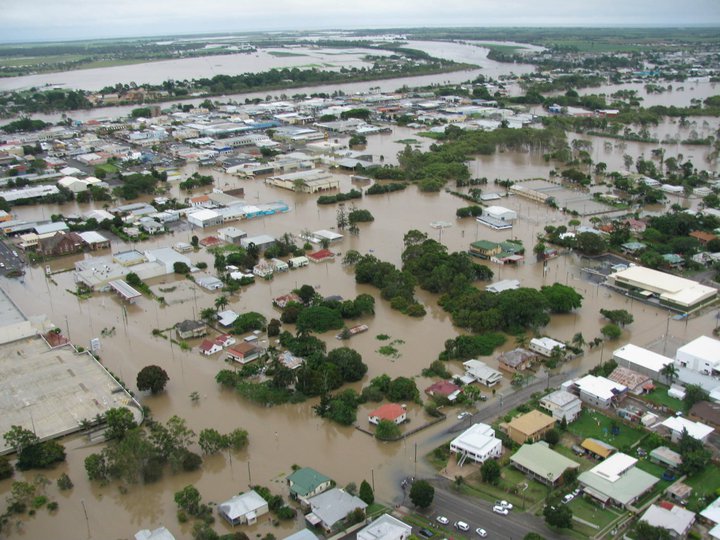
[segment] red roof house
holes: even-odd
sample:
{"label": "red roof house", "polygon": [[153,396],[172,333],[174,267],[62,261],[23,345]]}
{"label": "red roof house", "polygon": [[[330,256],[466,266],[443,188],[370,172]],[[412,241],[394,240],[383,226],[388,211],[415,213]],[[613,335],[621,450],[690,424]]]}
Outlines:
{"label": "red roof house", "polygon": [[260,354],[260,349],[254,344],[243,341],[228,348],[227,351],[229,358],[242,364],[246,364],[258,358]]}
{"label": "red roof house", "polygon": [[207,340],[203,340],[199,347],[199,351],[203,354],[209,356],[221,351],[224,348],[218,342],[209,340],[205,339]]}
{"label": "red roof house", "polygon": [[406,409],[401,405],[393,403],[389,403],[381,406],[369,414],[369,422],[372,424],[377,424],[382,420],[386,420],[394,422],[396,424],[400,424],[406,420]]}
{"label": "red roof house", "polygon": [[461,392],[461,388],[449,381],[442,380],[435,383],[425,389],[425,393],[431,396],[441,396],[446,398],[451,401],[454,401]]}
{"label": "red roof house", "polygon": [[327,249],[323,249],[307,255],[310,260],[317,263],[325,261],[334,258],[334,253]]}

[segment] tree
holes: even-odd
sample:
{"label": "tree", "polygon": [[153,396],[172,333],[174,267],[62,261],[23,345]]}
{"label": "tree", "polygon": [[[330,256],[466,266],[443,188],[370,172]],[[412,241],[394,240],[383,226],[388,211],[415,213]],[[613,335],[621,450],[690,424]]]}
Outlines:
{"label": "tree", "polygon": [[660,371],[660,374],[665,377],[666,381],[667,381],[668,385],[672,385],[674,380],[678,378],[679,372],[678,368],[676,367],[674,363],[670,362],[664,366]]}
{"label": "tree", "polygon": [[353,382],[361,380],[366,373],[368,369],[367,365],[362,360],[362,356],[356,351],[346,347],[342,347],[329,352],[327,356],[327,361],[336,365],[339,369],[343,380],[347,382]]}
{"label": "tree", "polygon": [[35,433],[20,426],[12,425],[10,430],[2,436],[3,437],[7,446],[12,448],[19,453],[26,447],[34,445],[38,443],[39,439]]}
{"label": "tree", "polygon": [[179,508],[191,515],[197,515],[200,509],[201,497],[197,489],[193,485],[188,485],[174,494],[174,499]]}
{"label": "tree", "polygon": [[482,465],[480,471],[483,482],[493,485],[497,485],[500,481],[501,471],[500,467],[497,461],[493,459],[487,459]]}
{"label": "tree", "polygon": [[581,252],[588,255],[597,255],[605,252],[607,247],[604,239],[598,234],[590,232],[581,232],[576,237],[576,248]]}
{"label": "tree", "polygon": [[409,496],[414,505],[422,509],[429,507],[432,503],[435,491],[433,486],[428,482],[424,480],[416,480],[412,485]]}
{"label": "tree", "polygon": [[612,323],[609,323],[601,328],[601,333],[608,339],[613,340],[618,338],[622,335],[622,330],[616,325]]}
{"label": "tree", "polygon": [[306,334],[312,331],[322,333],[332,329],[341,329],[344,325],[342,317],[339,311],[323,306],[311,306],[301,311],[297,318],[296,325],[299,334]]}
{"label": "tree", "polygon": [[550,429],[545,433],[544,438],[545,442],[547,442],[551,447],[557,444],[560,440],[560,433],[555,429]]}
{"label": "tree", "polygon": [[215,299],[214,304],[217,312],[224,310],[226,306],[227,308],[228,303],[228,299],[226,295],[221,295]]}
{"label": "tree", "polygon": [[395,440],[399,438],[401,434],[399,426],[392,421],[384,419],[379,421],[375,433],[375,437],[380,440]]}
{"label": "tree", "polygon": [[632,536],[638,540],[671,540],[672,536],[669,530],[662,527],[653,526],[645,521],[639,521],[635,527]]}
{"label": "tree", "polygon": [[398,377],[392,380],[388,386],[387,395],[388,399],[394,402],[406,401],[414,401],[418,399],[419,393],[415,381],[412,379],[404,377]]}
{"label": "tree", "polygon": [[144,391],[149,389],[153,395],[163,391],[169,379],[169,377],[164,369],[156,365],[150,365],[145,367],[138,373],[136,383],[139,390]]}
{"label": "tree", "polygon": [[3,480],[12,477],[14,473],[14,470],[9,460],[5,455],[0,458],[0,480]]}
{"label": "tree", "polygon": [[374,494],[371,486],[367,481],[363,480],[360,486],[359,493],[359,498],[368,505],[372,505],[374,501]]}
{"label": "tree", "polygon": [[627,311],[623,309],[617,310],[612,310],[600,309],[600,314],[611,322],[622,327],[623,327],[634,322],[634,318],[632,314]]}
{"label": "tree", "polygon": [[561,504],[545,506],[543,513],[546,523],[550,526],[556,528],[572,528],[572,511],[567,505]]}
{"label": "tree", "polygon": [[212,428],[207,428],[200,431],[198,442],[199,445],[204,454],[214,454],[227,447],[227,438],[221,434],[216,430]]}
{"label": "tree", "polygon": [[551,312],[556,313],[568,313],[574,309],[581,307],[583,297],[571,287],[557,283],[550,286],[545,286],[541,287],[541,292],[547,300]]}
{"label": "tree", "polygon": [[105,436],[107,440],[118,439],[122,439],[128,431],[138,426],[130,409],[123,407],[109,409],[105,415],[105,420],[107,427],[105,432]]}
{"label": "tree", "polygon": [[179,274],[186,275],[191,272],[190,271],[190,267],[185,263],[181,261],[176,261],[173,265],[173,269],[174,273]]}
{"label": "tree", "polygon": [[297,294],[305,305],[309,305],[315,296],[316,292],[314,288],[310,285],[304,284],[297,290]]}
{"label": "tree", "polygon": [[690,384],[685,387],[685,396],[683,400],[686,411],[687,410],[691,409],[695,404],[701,401],[709,401],[709,396],[708,392],[698,385]]}

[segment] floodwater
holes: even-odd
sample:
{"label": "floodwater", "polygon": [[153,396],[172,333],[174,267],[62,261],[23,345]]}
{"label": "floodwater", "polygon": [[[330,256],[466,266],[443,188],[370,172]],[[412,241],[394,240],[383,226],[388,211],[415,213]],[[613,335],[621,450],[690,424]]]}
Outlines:
{"label": "floodwater", "polygon": [[[166,392],[158,396],[139,396],[157,420],[165,421],[174,414],[184,418],[195,432],[211,426],[224,433],[240,426],[249,431],[249,448],[239,453],[209,457],[199,472],[168,475],[155,484],[120,490],[116,484],[97,486],[86,481],[83,458],[102,447],[87,447],[83,437],[67,439],[68,462],[46,474],[53,481],[66,470],[76,486],[68,493],[59,493],[54,484],[47,489],[51,499],[60,501],[60,510],[52,516],[42,509],[33,517],[14,522],[9,537],[73,539],[131,538],[138,529],[166,525],[178,539],[190,539],[192,526],[178,524],[173,493],[189,483],[197,486],[205,501],[220,502],[256,483],[266,485],[274,492],[288,495],[282,479],[295,464],[317,468],[343,486],[350,482],[373,481],[377,499],[392,504],[401,502],[400,480],[405,476],[433,474],[422,456],[451,437],[444,432],[456,421],[453,413],[446,420],[399,443],[381,443],[351,427],[342,427],[316,417],[311,409],[316,399],[302,404],[263,408],[244,401],[216,384],[213,376],[226,365],[218,354],[208,359],[195,350],[183,351],[150,333],[153,328],[168,328],[212,305],[218,294],[190,287],[186,280],[171,276],[150,281],[151,287],[176,290],[164,293],[171,305],[163,307],[144,297],[135,305],[125,307],[113,294],[97,294],[89,300],[80,300],[66,291],[74,289],[71,272],[57,273],[48,281],[42,267],[33,267],[22,280],[0,279],[2,286],[27,315],[45,314],[82,347],[105,329],[116,329],[113,336],[101,338],[101,360],[133,389],[137,372],[147,364],[160,364],[171,376]],[[352,272],[337,260],[278,275],[271,282],[259,281],[232,297],[228,308],[241,312],[252,310],[277,318],[270,299],[308,283],[325,295],[339,294],[348,299],[367,292],[376,297],[376,315],[361,319],[371,330],[355,337],[347,344],[359,351],[370,368],[364,380],[352,386],[358,389],[379,374],[414,376],[421,391],[430,381],[418,375],[443,349],[445,340],[461,333],[437,304],[437,296],[418,290],[418,296],[429,312],[423,319],[410,318],[392,310],[373,287],[356,285]],[[415,228],[444,243],[450,251],[465,250],[473,240],[520,238],[530,254],[537,234],[548,224],[566,224],[570,217],[546,207],[513,196],[497,202],[518,211],[520,218],[511,231],[491,231],[471,219],[457,220],[454,211],[468,203],[447,193],[424,194],[412,186],[403,192],[363,198],[352,203],[374,214],[375,222],[360,225],[360,236],[348,236],[333,248],[341,253],[353,248],[399,265],[404,233]],[[585,300],[578,313],[554,316],[542,333],[565,341],[580,331],[588,341],[600,334],[599,308],[629,309],[636,318],[620,339],[563,366],[568,373],[579,373],[609,357],[613,349],[631,341],[642,346],[667,333],[684,340],[710,333],[715,324],[714,312],[684,321],[672,321],[664,310],[633,302],[582,279],[579,268],[583,264],[572,255],[549,261],[546,274],[531,258],[516,268],[492,266],[497,279],[519,279],[524,286],[538,287],[558,281],[578,288]],[[212,170],[218,187],[244,187],[248,202],[284,200],[291,206],[289,213],[238,223],[250,235],[265,233],[273,235],[335,227],[337,206],[317,206],[314,196],[296,194],[265,185],[261,179],[244,180]],[[547,177],[550,167],[537,153],[506,152],[492,156],[480,156],[470,165],[475,176],[487,176],[491,183],[483,190],[504,193],[492,185],[493,178]],[[408,128],[395,128],[393,133],[369,137],[369,151],[391,163],[403,144],[396,141],[416,137]],[[113,251],[164,246],[214,233],[187,229],[140,244],[114,243]],[[73,203],[61,206],[17,208],[19,219],[87,212],[93,205]],[[265,521],[246,530],[249,535],[271,533],[280,538],[303,526],[300,519],[277,528]],[[397,340],[398,358],[379,354],[379,333]],[[53,272],[70,267],[81,255],[51,261]],[[189,255],[194,262],[206,261],[212,269],[212,258],[203,250]],[[627,149],[612,148],[611,155],[646,151],[629,143]],[[411,405],[412,427],[421,424],[424,413]],[[331,332],[321,336],[331,349],[341,345]],[[342,192],[353,186],[349,175],[340,175]],[[498,396],[512,391],[507,377],[497,390]],[[429,224],[435,221],[448,221],[452,227],[434,230]],[[359,410],[358,423],[365,426],[369,405]],[[0,493],[7,494],[12,481],[0,481]],[[496,353],[515,347],[511,337]],[[220,532],[228,532],[228,527],[219,520],[214,527]],[[172,184],[170,196],[186,197]],[[461,364],[453,361],[449,369],[460,374]],[[196,404],[188,397],[194,391],[201,396]],[[593,152],[607,152],[598,140]],[[183,173],[192,174],[196,166],[188,166]],[[17,472],[15,479],[34,477]],[[497,366],[494,356],[483,360]]]}
{"label": "floodwater", "polygon": [[[445,421],[400,443],[381,443],[350,427],[341,427],[316,417],[312,411],[313,399],[302,404],[263,408],[244,401],[216,384],[213,376],[226,365],[219,356],[206,358],[194,350],[185,352],[150,333],[152,328],[167,328],[213,305],[218,293],[187,288],[188,282],[172,276],[151,281],[151,287],[179,287],[166,295],[171,305],[163,307],[145,297],[125,309],[114,294],[98,294],[83,302],[65,291],[74,288],[71,272],[54,274],[52,283],[46,280],[42,267],[29,268],[24,280],[5,280],[1,283],[13,300],[29,315],[45,313],[79,345],[85,346],[104,329],[116,328],[114,336],[102,338],[101,360],[133,388],[136,373],[147,364],[160,364],[171,376],[167,391],[159,396],[141,396],[142,403],[149,406],[156,420],[165,421],[174,414],[184,418],[195,432],[211,426],[225,433],[239,426],[249,431],[250,446],[241,453],[208,457],[201,471],[168,476],[150,486],[131,486],[125,494],[114,484],[102,487],[87,482],[83,466],[83,458],[100,447],[87,448],[81,436],[68,441],[68,463],[48,473],[50,480],[67,470],[76,487],[68,494],[58,494],[54,484],[47,492],[61,504],[55,516],[43,511],[21,523],[11,536],[29,538],[128,538],[139,529],[165,525],[179,538],[190,538],[191,526],[177,523],[173,493],[192,482],[207,501],[218,503],[245,489],[249,483],[267,485],[274,491],[287,495],[282,479],[294,464],[316,467],[336,480],[339,486],[373,479],[379,501],[401,502],[400,478],[412,474],[424,475],[432,473],[421,457],[448,437],[442,434],[456,420],[453,413]],[[355,284],[352,272],[337,261],[327,264],[311,265],[250,286],[232,298],[229,307],[239,312],[255,309],[269,317],[278,317],[269,300],[306,283],[315,286],[321,294],[352,298],[361,293],[371,293],[377,300],[375,316],[362,319],[371,330],[352,339],[349,345],[361,353],[370,370],[357,389],[377,374],[416,376],[420,390],[430,382],[418,373],[439,355],[446,339],[459,335],[432,295],[420,290],[417,295],[429,310],[424,319],[412,319],[390,309],[373,288]],[[521,218],[511,231],[497,232],[485,228],[471,219],[455,220],[455,210],[467,203],[447,193],[422,194],[413,185],[403,192],[364,198],[354,204],[371,211],[376,221],[362,225],[359,237],[346,237],[335,249],[342,252],[355,248],[399,265],[404,233],[417,228],[453,250],[463,250],[476,239],[521,238],[529,251],[545,225],[567,223],[567,215],[516,197],[505,198],[498,203],[517,210]],[[636,319],[619,340],[568,364],[565,369],[578,373],[610,356],[613,349],[629,341],[642,345],[660,337],[667,327],[672,335],[687,339],[710,332],[714,323],[711,315],[680,322],[669,320],[667,312],[630,301],[582,279],[574,256],[550,260],[545,276],[540,265],[530,260],[516,268],[492,266],[497,279],[519,279],[523,285],[537,287],[557,281],[575,286],[584,295],[584,305],[577,313],[555,316],[543,333],[566,341],[579,331],[589,340],[599,335],[601,307],[630,309]],[[316,205],[314,196],[300,195],[267,186],[259,179],[243,180],[213,171],[219,185],[244,186],[248,201],[285,200],[292,208],[287,214],[242,222],[238,226],[250,234],[273,234],[334,227],[337,207]],[[514,167],[530,176],[546,175],[542,158],[534,155],[507,153],[477,161],[481,176],[504,177]],[[185,231],[137,245],[114,244],[115,251],[133,247],[141,249],[187,241],[192,233]],[[18,210],[19,217],[35,217],[40,213],[70,213],[88,210],[88,204],[51,208],[24,207]],[[248,534],[271,532],[280,538],[302,525],[299,520],[278,528],[264,522],[249,529]],[[386,334],[398,342],[398,359],[380,355],[378,334]],[[51,261],[53,271],[69,267],[76,258],[70,257]],[[194,262],[207,261],[212,269],[212,259],[204,250],[190,255]],[[432,229],[430,223],[439,219],[453,224],[445,230]],[[331,331],[323,336],[331,349],[340,345]],[[358,423],[365,426],[369,405],[359,410]],[[424,413],[414,409],[411,427],[421,423]],[[500,395],[511,391],[507,378],[497,390]],[[352,187],[349,176],[342,176],[342,192]],[[218,521],[215,529],[225,533],[229,527]],[[200,401],[194,404],[188,395],[199,392]],[[404,129],[386,138],[405,138]],[[512,336],[500,351],[514,347]],[[462,370],[459,362],[450,364],[456,374]],[[7,492],[11,481],[3,481],[0,490]],[[496,366],[494,357],[484,359]],[[201,238],[214,231],[201,231]]]}

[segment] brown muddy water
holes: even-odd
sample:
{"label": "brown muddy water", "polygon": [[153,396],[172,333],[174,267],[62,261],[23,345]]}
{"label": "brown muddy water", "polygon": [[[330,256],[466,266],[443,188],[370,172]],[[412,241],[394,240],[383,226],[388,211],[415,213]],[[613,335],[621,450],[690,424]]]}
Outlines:
{"label": "brown muddy water", "polygon": [[[65,290],[74,288],[71,272],[55,274],[49,283],[40,267],[34,267],[20,280],[2,279],[2,286],[27,315],[44,314],[67,332],[76,344],[85,346],[105,328],[116,328],[114,336],[102,338],[101,359],[134,389],[136,373],[147,364],[160,364],[171,376],[167,391],[159,396],[139,396],[158,420],[165,421],[172,415],[182,416],[196,432],[211,426],[224,433],[239,426],[249,431],[250,446],[241,453],[209,457],[200,472],[165,476],[158,484],[132,486],[124,493],[114,484],[102,487],[88,483],[83,466],[84,457],[101,447],[88,447],[81,436],[67,441],[68,463],[46,474],[53,480],[66,470],[76,485],[70,493],[59,493],[53,484],[47,492],[61,504],[55,516],[43,510],[14,526],[11,538],[130,538],[137,530],[165,525],[180,539],[190,538],[191,526],[178,524],[173,493],[192,482],[207,501],[218,503],[245,489],[250,482],[269,486],[274,491],[287,495],[282,479],[294,464],[316,467],[342,485],[373,478],[378,499],[393,504],[401,501],[400,481],[403,476],[432,474],[422,456],[452,436],[443,434],[456,421],[453,413],[447,420],[398,443],[381,443],[350,427],[341,427],[314,416],[312,399],[303,404],[263,408],[246,402],[215,384],[214,375],[226,365],[220,357],[202,357],[196,350],[184,351],[151,334],[152,328],[167,328],[213,305],[217,293],[187,288],[187,282],[171,276],[149,282],[153,288],[179,286],[167,296],[171,304],[165,308],[146,298],[127,308],[112,294],[97,294],[89,300],[79,300]],[[239,312],[254,310],[276,318],[270,299],[306,283],[315,286],[322,295],[338,294],[350,299],[363,292],[377,297],[376,316],[363,319],[371,331],[354,337],[348,344],[360,352],[370,371],[357,389],[377,374],[416,376],[421,391],[430,382],[418,375],[442,351],[445,340],[459,334],[432,294],[419,290],[418,295],[429,311],[423,319],[412,319],[390,309],[373,288],[355,284],[352,272],[337,260],[285,273],[268,282],[260,281],[231,298],[229,307]],[[454,211],[467,203],[447,193],[423,194],[412,186],[404,192],[365,198],[354,203],[375,215],[375,222],[362,225],[359,237],[347,237],[334,248],[341,253],[353,248],[400,265],[403,234],[417,228],[453,250],[464,250],[475,239],[521,238],[530,252],[544,225],[568,223],[568,216],[513,196],[496,202],[517,210],[521,217],[511,232],[492,232],[471,219],[457,220]],[[667,312],[627,300],[580,278],[579,261],[569,255],[550,262],[545,276],[540,265],[530,260],[516,268],[493,266],[497,279],[519,279],[523,285],[537,287],[557,281],[575,286],[584,296],[584,306],[576,313],[554,317],[543,333],[565,341],[581,331],[587,340],[599,335],[599,308],[629,308],[636,320],[619,339],[564,366],[569,372],[578,373],[609,357],[613,349],[631,341],[641,346],[663,335],[667,327],[673,336],[690,339],[713,330],[713,313],[683,322],[668,320]],[[248,201],[285,200],[292,208],[287,214],[242,222],[238,226],[250,234],[273,234],[335,227],[337,207],[316,205],[314,196],[297,195],[265,185],[261,180],[242,180],[213,171],[220,186],[245,187]],[[508,153],[478,160],[479,173],[490,178],[507,176],[513,171],[522,176],[546,176],[547,166],[538,155]],[[131,247],[142,249],[188,240],[192,232],[188,230],[135,245],[115,244],[114,252]],[[88,210],[87,204],[51,208],[26,207],[18,210],[19,218]],[[299,519],[278,528],[264,522],[248,529],[249,534],[272,532],[279,538],[302,526]],[[380,333],[399,341],[397,359],[378,354]],[[53,271],[71,267],[74,257],[52,261]],[[190,255],[194,262],[213,262],[205,250]],[[332,332],[323,335],[330,349],[340,345]],[[453,225],[443,230],[433,229],[429,224],[440,219]],[[410,427],[421,424],[424,413],[415,409]],[[366,407],[359,411],[358,424],[367,425]],[[507,378],[497,390],[499,395],[511,391]],[[352,187],[349,176],[342,176],[342,192]],[[0,490],[7,494],[11,481],[0,482]],[[215,529],[225,533],[230,529],[219,520]],[[200,401],[194,404],[188,395],[199,392]],[[459,374],[462,366],[455,362],[450,369]],[[511,336],[501,350],[514,347]],[[496,366],[494,357],[483,359]],[[391,135],[402,139],[404,131]],[[214,231],[199,231],[201,237]]]}

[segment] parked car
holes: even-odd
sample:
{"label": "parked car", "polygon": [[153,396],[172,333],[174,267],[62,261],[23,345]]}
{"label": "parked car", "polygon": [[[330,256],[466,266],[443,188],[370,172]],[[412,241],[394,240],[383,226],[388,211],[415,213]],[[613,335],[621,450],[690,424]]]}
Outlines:
{"label": "parked car", "polygon": [[487,532],[486,530],[481,528],[477,528],[476,531],[477,535],[483,538],[487,537]]}
{"label": "parked car", "polygon": [[434,536],[434,533],[430,530],[426,528],[423,528],[419,529],[418,534],[423,537],[428,539]]}
{"label": "parked car", "polygon": [[492,511],[498,514],[503,515],[508,515],[509,511],[508,509],[502,506],[495,505],[494,507],[493,505]]}
{"label": "parked car", "polygon": [[463,411],[457,415],[457,418],[458,420],[462,420],[472,415],[471,414],[471,413],[467,411]]}
{"label": "parked car", "polygon": [[563,497],[562,502],[566,504],[570,502],[574,499],[575,495],[573,493],[569,493]]}
{"label": "parked car", "polygon": [[582,488],[576,488],[572,493],[574,497],[575,497],[579,496],[582,492]]}
{"label": "parked car", "polygon": [[487,395],[480,393],[478,396],[478,400],[481,401],[487,401],[488,397]]}
{"label": "parked car", "polygon": [[466,523],[462,521],[457,521],[454,523],[454,527],[459,530],[464,531],[468,531],[470,526]]}
{"label": "parked car", "polygon": [[437,516],[436,519],[437,522],[443,525],[447,525],[449,522],[448,518],[444,516]]}
{"label": "parked car", "polygon": [[511,510],[513,509],[513,505],[507,501],[503,500],[499,501],[497,501],[494,503],[498,506],[500,506],[506,508],[507,510]]}
{"label": "parked car", "polygon": [[645,457],[647,456],[647,452],[645,449],[641,448],[637,448],[637,455],[640,457]]}

